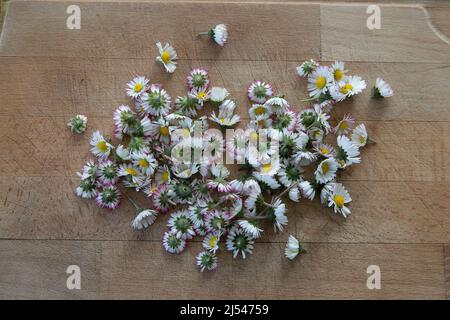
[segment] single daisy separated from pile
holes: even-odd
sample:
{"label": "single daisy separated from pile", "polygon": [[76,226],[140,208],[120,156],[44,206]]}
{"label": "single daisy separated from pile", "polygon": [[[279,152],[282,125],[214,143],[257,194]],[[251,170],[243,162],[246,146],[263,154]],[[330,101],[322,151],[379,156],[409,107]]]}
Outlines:
{"label": "single daisy separated from pile", "polygon": [[[289,222],[286,201],[301,202],[318,198],[322,205],[345,218],[351,214],[349,206],[352,199],[345,186],[337,181],[341,171],[361,162],[361,150],[370,142],[365,124],[357,123],[349,114],[336,121],[329,115],[339,102],[361,93],[366,87],[365,81],[359,76],[351,74],[344,62],[336,61],[327,67],[309,59],[296,68],[297,75],[306,78],[309,98],[299,101],[308,105],[300,111],[268,82],[256,79],[247,88],[249,122],[226,139],[216,136],[213,132],[235,127],[242,119],[236,112],[238,106],[226,88],[214,86],[206,68],[193,67],[185,79],[185,91],[174,98],[160,85],[143,76],[134,76],[124,88],[130,101],[128,105],[121,105],[113,112],[114,132],[112,139],[95,130],[90,140],[90,150],[97,160],[88,160],[79,173],[80,183],[75,190],[76,195],[86,199],[93,199],[100,208],[116,209],[122,200],[128,200],[134,205],[135,215],[131,222],[132,228],[141,232],[163,218],[167,220],[167,229],[162,238],[163,249],[172,254],[179,254],[185,250],[188,241],[201,236],[202,249],[195,253],[195,261],[200,271],[217,270],[220,254],[229,251],[234,258],[245,258],[252,254],[257,241],[270,225],[278,232],[283,232]],[[177,53],[169,44],[158,43],[158,59],[169,73],[175,72]],[[289,261],[306,252],[298,240],[292,234],[287,241],[284,253]],[[219,45],[224,45],[228,36],[226,26],[219,24],[207,33]],[[239,162],[240,169],[236,177],[220,160],[224,150],[229,156]],[[76,134],[86,130],[86,117],[79,115],[69,121],[69,128]],[[392,88],[380,78],[375,83],[377,96],[388,97],[392,95]],[[208,156],[199,162],[185,161],[175,155],[182,155],[186,150]],[[149,200],[142,208],[130,195],[133,190],[144,193]],[[195,136],[198,128],[203,129],[203,137]]]}

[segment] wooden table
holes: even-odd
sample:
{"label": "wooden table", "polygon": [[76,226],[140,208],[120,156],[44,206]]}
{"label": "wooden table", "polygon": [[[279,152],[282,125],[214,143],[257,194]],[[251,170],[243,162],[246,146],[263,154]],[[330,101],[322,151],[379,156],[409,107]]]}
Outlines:
{"label": "wooden table", "polygon": [[[450,8],[448,2],[433,2],[425,7],[405,3],[381,5],[381,30],[369,30],[366,25],[366,4],[238,2],[81,2],[81,30],[68,30],[66,24],[68,3],[60,1],[15,1],[10,3],[0,43],[0,272],[0,298],[202,298],[242,299],[285,298],[447,298],[450,269],[450,89]],[[303,202],[289,207],[289,227],[286,233],[276,234],[270,231],[257,243],[254,255],[243,261],[221,253],[218,272],[200,273],[193,262],[201,244],[192,242],[184,254],[177,256],[167,254],[160,245],[167,217],[163,217],[146,232],[133,232],[129,226],[134,213],[128,202],[112,213],[97,208],[93,202],[77,198],[73,192],[78,180],[75,174],[89,157],[88,139],[95,129],[109,134],[112,129],[112,111],[120,104],[128,101],[124,94],[125,83],[134,75],[143,74],[164,85],[173,96],[184,93],[184,77],[192,66],[209,68],[213,84],[229,88],[244,118],[248,106],[244,87],[255,78],[269,81],[300,109],[306,106],[295,103],[306,95],[305,81],[298,80],[294,71],[299,62],[310,57],[327,63],[339,59],[345,60],[351,73],[360,75],[372,86],[377,76],[385,78],[395,88],[395,96],[382,102],[371,100],[369,89],[351,102],[340,104],[333,113],[333,121],[347,113],[366,123],[371,137],[379,143],[363,150],[363,163],[346,172],[342,178],[353,198],[351,217],[346,222],[315,202]],[[154,43],[159,40],[171,42],[181,58],[175,74],[167,76],[154,61],[156,53]],[[230,25],[231,40],[222,50],[206,41],[196,39],[195,34],[218,22]],[[282,256],[288,234],[298,235],[309,253],[291,263]],[[78,113],[88,115],[88,131],[82,136],[72,135],[66,127],[69,118]],[[81,290],[68,290],[66,269],[70,264],[81,267]],[[366,286],[368,265],[378,265],[381,269],[381,290],[369,290]]]}

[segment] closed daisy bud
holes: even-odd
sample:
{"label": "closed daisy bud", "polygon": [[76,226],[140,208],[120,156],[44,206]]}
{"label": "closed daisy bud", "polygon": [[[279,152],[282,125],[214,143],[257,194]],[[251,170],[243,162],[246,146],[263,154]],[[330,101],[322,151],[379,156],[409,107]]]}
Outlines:
{"label": "closed daisy bud", "polygon": [[87,117],[83,115],[76,115],[75,117],[71,118],[68,124],[67,124],[71,131],[78,134],[82,133],[86,130],[87,124]]}
{"label": "closed daisy bud", "polygon": [[285,256],[290,260],[292,260],[296,258],[298,254],[305,253],[307,252],[302,248],[302,247],[300,243],[294,236],[290,235],[286,244],[285,251]]}
{"label": "closed daisy bud", "polygon": [[374,97],[377,98],[383,98],[392,97],[394,92],[393,91],[390,85],[381,78],[377,78],[376,81],[374,89]]}
{"label": "closed daisy bud", "polygon": [[133,229],[138,230],[146,229],[147,228],[154,223],[157,217],[157,213],[155,210],[147,209],[139,209],[137,215],[131,224]]}
{"label": "closed daisy bud", "polygon": [[228,32],[227,28],[225,24],[218,24],[207,32],[202,32],[198,34],[201,35],[206,35],[211,38],[214,42],[221,46],[224,46],[227,41],[228,37]]}

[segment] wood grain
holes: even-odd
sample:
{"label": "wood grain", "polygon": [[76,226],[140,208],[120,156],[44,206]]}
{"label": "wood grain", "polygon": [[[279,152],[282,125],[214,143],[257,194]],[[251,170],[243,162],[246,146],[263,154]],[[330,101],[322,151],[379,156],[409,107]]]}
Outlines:
{"label": "wood grain", "polygon": [[[168,41],[176,48],[180,59],[189,59],[254,60],[274,60],[318,58],[320,48],[319,5],[284,5],[268,4],[264,6],[242,3],[223,4],[217,3],[179,3],[175,6],[169,3],[84,3],[80,5],[83,20],[81,29],[74,31],[66,28],[66,13],[67,4],[56,2],[16,2],[11,4],[6,21],[6,26],[0,49],[0,56],[50,56],[83,57],[138,58],[154,59],[154,44],[159,41]],[[197,39],[197,33],[206,31],[224,18],[236,40],[222,49],[206,39]],[[289,24],[278,23],[283,20],[291,21]],[[47,46],[41,45],[44,40]]]}
{"label": "wood grain", "polygon": [[422,8],[414,7],[410,8],[404,7],[382,7],[381,14],[381,28],[377,30],[371,30],[367,28],[366,21],[368,17],[366,10],[367,6],[321,6],[321,32],[322,60],[340,59],[347,61],[369,61],[392,62],[420,62],[450,62],[450,45],[442,41],[427,24],[428,20]]}
{"label": "wood grain", "polygon": [[[450,195],[449,183],[344,181],[353,199],[351,206],[353,213],[346,221],[320,205],[318,201],[303,200],[298,204],[289,203],[288,208],[289,225],[286,232],[298,235],[306,241],[319,242],[386,243],[450,243],[450,218],[448,214],[450,208],[446,200]],[[14,177],[0,180],[0,188],[5,191],[0,195],[0,236],[7,239],[79,239],[102,240],[134,240],[138,239],[159,240],[167,229],[167,215],[161,216],[153,226],[144,232],[135,232],[129,227],[136,211],[128,201],[123,201],[120,209],[113,211],[99,209],[93,201],[76,198],[73,191],[77,184],[77,180],[60,177]],[[265,230],[263,241],[281,241],[285,234],[278,235],[274,233],[271,225],[267,223],[262,225]],[[149,206],[148,199],[127,190],[143,206]]]}
{"label": "wood grain", "polygon": [[[381,299],[410,298],[443,299],[449,295],[449,266],[450,220],[450,145],[446,138],[450,133],[449,91],[446,84],[450,78],[450,47],[436,36],[436,30],[448,37],[447,3],[426,2],[430,21],[421,6],[395,3],[382,5],[382,30],[369,31],[366,26],[366,4],[285,1],[256,3],[199,1],[177,3],[148,1],[129,2],[81,1],[82,30],[72,31],[65,29],[67,3],[56,1],[15,1],[11,3],[0,42],[0,159],[0,298],[203,298],[207,299],[334,298],[366,298]],[[276,90],[285,94],[297,111],[308,106],[296,103],[306,95],[306,82],[295,75],[294,69],[303,59],[320,59],[325,63],[340,59],[346,60],[350,73],[361,75],[370,87],[355,99],[338,105],[333,112],[332,124],[347,113],[366,123],[372,139],[378,143],[363,150],[363,163],[345,172],[341,178],[353,197],[352,214],[346,222],[316,202],[303,201],[289,205],[289,226],[285,233],[275,234],[270,225],[264,225],[265,235],[256,245],[255,254],[246,261],[233,260],[229,254],[222,254],[218,272],[199,274],[194,259],[201,245],[193,241],[183,255],[173,256],[163,251],[160,240],[166,228],[167,216],[162,216],[147,232],[133,232],[129,226],[135,212],[127,201],[115,212],[98,209],[93,202],[76,198],[73,191],[77,183],[75,173],[90,156],[88,142],[93,130],[112,133],[112,112],[118,105],[129,102],[122,90],[133,75],[146,75],[154,82],[163,84],[173,97],[185,94],[185,76],[191,67],[208,67],[213,85],[226,86],[238,104],[238,111],[245,121],[249,104],[244,89],[254,78],[272,82]],[[178,51],[180,62],[176,73],[168,76],[154,60],[157,40],[172,42]],[[194,35],[220,20],[231,27],[231,41],[222,49]],[[294,234],[306,243],[308,254],[291,263],[283,257],[283,250],[288,234]],[[393,85],[395,96],[382,102],[370,99],[370,88],[379,75]],[[69,134],[66,122],[77,112],[89,116],[88,132],[79,136]],[[82,269],[82,291],[66,290],[66,267],[77,263]],[[379,265],[382,273],[382,290],[368,290],[366,268],[372,264]],[[139,194],[137,201],[146,206],[149,200]]]}
{"label": "wood grain", "polygon": [[[272,298],[299,299],[329,298],[336,299],[364,298],[375,299],[385,298],[438,299],[445,298],[445,286],[443,282],[443,251],[441,245],[395,245],[381,244],[373,245],[310,243],[306,244],[310,252],[292,263],[283,257],[284,244],[272,243],[261,243],[247,260],[233,259],[228,255],[220,255],[220,266],[216,273],[200,273],[194,263],[194,257],[200,250],[200,244],[192,244],[183,255],[168,255],[159,242],[111,241],[96,242],[86,241],[21,241],[1,240],[0,251],[5,259],[0,259],[0,267],[2,271],[0,297],[4,299],[17,298],[83,298],[182,299],[264,299]],[[81,290],[68,291],[66,287],[66,267],[72,264],[79,265],[81,270]],[[366,286],[368,265],[379,265],[381,272],[381,290],[369,290]]]}
{"label": "wood grain", "polygon": [[[446,122],[433,123],[421,122],[385,122],[365,122],[371,138],[378,144],[368,146],[362,150],[361,156],[363,160],[362,165],[356,165],[342,173],[343,180],[376,181],[450,181],[450,160],[447,156],[450,151],[450,145],[446,138],[450,133],[450,123]],[[89,150],[89,139],[94,131],[99,130],[106,135],[113,135],[112,115],[102,118],[90,117],[88,130],[82,135],[73,135],[67,127],[68,117],[26,117],[20,118],[8,116],[0,116],[0,134],[3,138],[0,142],[0,148],[9,151],[0,154],[0,175],[5,177],[12,176],[66,176],[75,177],[75,172],[81,169],[87,160],[94,157]]]}
{"label": "wood grain", "polygon": [[[129,99],[125,95],[125,87],[134,75],[145,75],[155,83],[161,83],[173,97],[186,94],[185,77],[192,67],[206,67],[210,72],[210,77],[213,85],[226,87],[236,101],[239,113],[244,117],[248,117],[247,109],[250,105],[246,96],[246,87],[255,79],[261,79],[272,83],[276,91],[284,94],[297,111],[309,106],[298,102],[307,96],[306,80],[298,77],[295,72],[295,67],[302,61],[292,62],[270,61],[212,61],[198,60],[181,62],[176,72],[172,75],[165,74],[161,65],[156,63],[153,58],[141,59],[60,58],[50,57],[29,58],[19,57],[0,57],[1,102],[0,115],[29,116],[34,115],[51,117],[60,116],[70,117],[77,113],[83,113],[89,117],[98,116],[110,118],[113,111],[121,104],[130,104]],[[450,78],[450,64],[372,63],[362,63],[346,62],[350,74],[360,75],[367,83],[368,88],[351,101],[341,103],[332,113],[338,118],[349,112],[358,120],[409,121],[450,121],[448,106],[450,94],[442,80]],[[371,99],[372,90],[376,77],[381,77],[393,85],[395,97],[381,101]],[[17,90],[24,87],[31,90]]]}

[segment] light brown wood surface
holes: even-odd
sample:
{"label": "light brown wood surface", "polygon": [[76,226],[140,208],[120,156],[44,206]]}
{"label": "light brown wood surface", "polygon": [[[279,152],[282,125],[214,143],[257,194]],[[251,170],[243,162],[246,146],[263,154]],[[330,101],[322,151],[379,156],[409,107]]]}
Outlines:
{"label": "light brown wood surface", "polygon": [[[450,89],[450,47],[441,36],[450,37],[448,3],[427,2],[426,8],[404,3],[382,5],[382,29],[371,31],[366,28],[366,5],[347,3],[264,2],[258,3],[196,1],[190,3],[81,1],[82,29],[75,31],[65,29],[67,3],[56,1],[15,1],[10,4],[0,41],[0,235],[0,298],[137,298],[246,299],[355,298],[384,299],[407,298],[446,299],[449,293],[450,195]],[[133,75],[142,74],[165,86],[172,96],[184,94],[184,77],[191,67],[202,66],[209,69],[212,82],[228,88],[240,107],[238,111],[245,119],[248,106],[244,89],[254,78],[268,80],[300,110],[307,106],[296,102],[306,95],[306,83],[295,76],[295,67],[307,57],[327,62],[343,58],[351,73],[359,74],[372,86],[377,75],[392,83],[396,96],[381,102],[370,100],[370,89],[350,102],[341,103],[333,113],[333,123],[348,112],[367,125],[371,138],[378,143],[363,150],[363,162],[341,175],[352,196],[352,215],[345,221],[313,201],[289,206],[289,226],[285,233],[275,234],[268,224],[266,234],[256,245],[255,254],[243,261],[221,253],[218,272],[206,274],[199,273],[193,260],[201,245],[194,241],[183,255],[175,256],[165,253],[160,243],[167,217],[160,217],[155,225],[145,232],[133,232],[129,226],[134,213],[128,202],[112,213],[97,208],[94,203],[77,198],[73,191],[77,181],[75,173],[90,156],[88,140],[94,129],[111,134],[113,109],[127,101],[123,88]],[[157,40],[172,42],[181,58],[174,75],[167,75],[154,60]],[[194,36],[218,21],[229,24],[231,39],[222,50]],[[283,249],[289,233],[305,242],[308,253],[292,263],[283,258]],[[79,112],[89,117],[88,131],[82,136],[72,135],[66,127],[67,120]],[[70,291],[66,287],[66,267],[72,264],[80,265],[82,273],[82,289]],[[366,286],[368,265],[380,265],[382,290],[369,290]],[[139,200],[143,205],[147,199],[140,196]]]}

